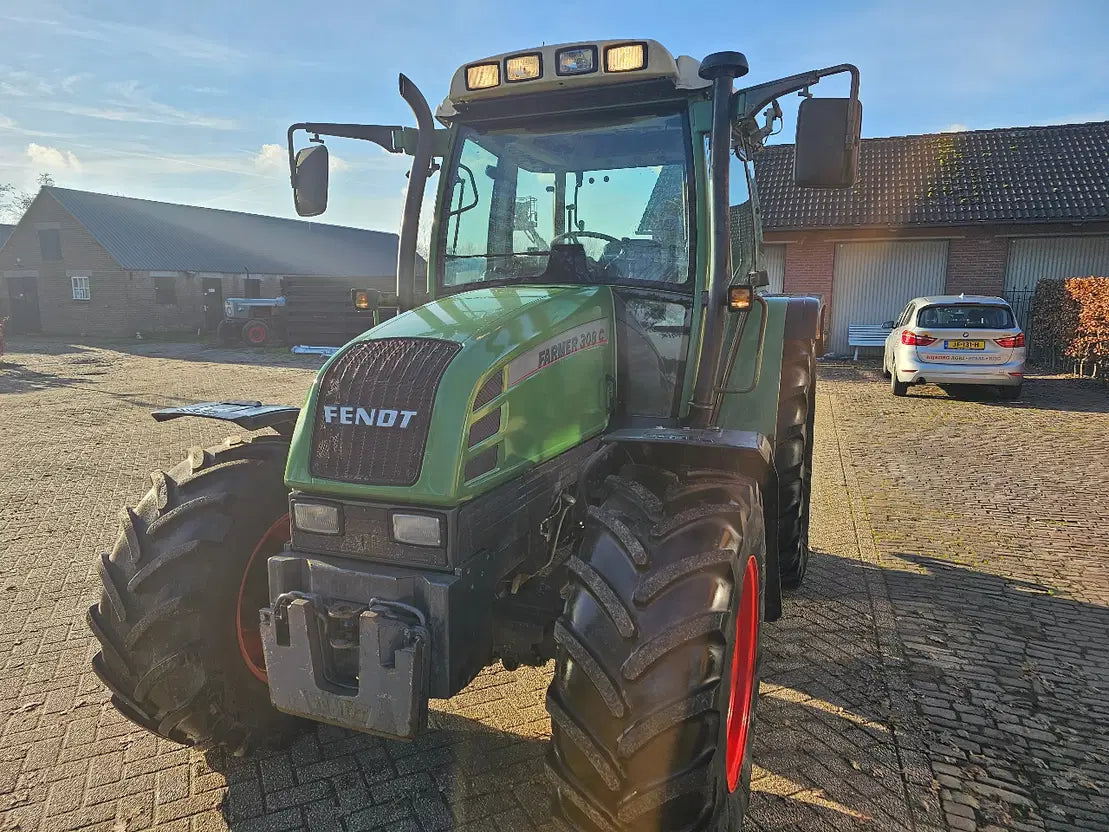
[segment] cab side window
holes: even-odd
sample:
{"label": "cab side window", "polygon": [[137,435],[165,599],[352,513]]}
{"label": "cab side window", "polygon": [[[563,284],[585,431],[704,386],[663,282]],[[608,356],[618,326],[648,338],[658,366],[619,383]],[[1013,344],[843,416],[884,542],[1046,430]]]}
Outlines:
{"label": "cab side window", "polygon": [[899,328],[908,325],[912,317],[914,309],[914,304],[910,302],[903,311],[900,317],[895,324],[895,328]]}

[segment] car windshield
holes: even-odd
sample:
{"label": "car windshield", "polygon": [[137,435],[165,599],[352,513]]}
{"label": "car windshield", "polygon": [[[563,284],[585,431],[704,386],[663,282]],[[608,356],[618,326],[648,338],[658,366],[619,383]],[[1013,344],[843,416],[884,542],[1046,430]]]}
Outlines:
{"label": "car windshield", "polygon": [[683,114],[626,116],[572,127],[551,123],[484,131],[463,127],[446,179],[449,191],[441,206],[439,276],[445,288],[483,282],[575,283],[688,284],[689,275],[689,147]]}
{"label": "car windshield", "polygon": [[1009,329],[1014,327],[1013,316],[1008,307],[997,305],[973,304],[953,304],[924,307],[919,313],[917,322],[918,326],[936,328],[968,328]]}

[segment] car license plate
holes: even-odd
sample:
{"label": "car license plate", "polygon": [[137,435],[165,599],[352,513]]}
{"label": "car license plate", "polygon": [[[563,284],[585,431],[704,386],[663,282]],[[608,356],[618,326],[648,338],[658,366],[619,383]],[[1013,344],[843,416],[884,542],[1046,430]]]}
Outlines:
{"label": "car license plate", "polygon": [[945,349],[954,350],[985,350],[985,342],[981,340],[947,340],[945,343]]}

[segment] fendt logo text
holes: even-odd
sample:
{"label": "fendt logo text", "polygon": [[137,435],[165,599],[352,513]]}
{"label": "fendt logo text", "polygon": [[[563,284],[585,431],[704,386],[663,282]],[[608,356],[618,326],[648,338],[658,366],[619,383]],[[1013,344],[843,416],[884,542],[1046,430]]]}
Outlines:
{"label": "fendt logo text", "polygon": [[417,415],[417,411],[386,409],[379,409],[337,405],[327,405],[323,407],[325,423],[330,424],[336,423],[344,425],[361,425],[404,429],[408,427],[411,419]]}

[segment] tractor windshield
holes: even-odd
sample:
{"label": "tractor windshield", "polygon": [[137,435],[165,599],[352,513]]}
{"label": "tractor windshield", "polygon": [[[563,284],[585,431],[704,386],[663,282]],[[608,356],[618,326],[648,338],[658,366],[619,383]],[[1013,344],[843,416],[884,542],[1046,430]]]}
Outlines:
{"label": "tractor windshield", "polygon": [[565,120],[496,129],[462,127],[447,171],[439,211],[439,281],[448,292],[473,283],[625,283],[682,289],[689,285],[690,259],[691,160],[684,113],[611,117],[568,126]]}

